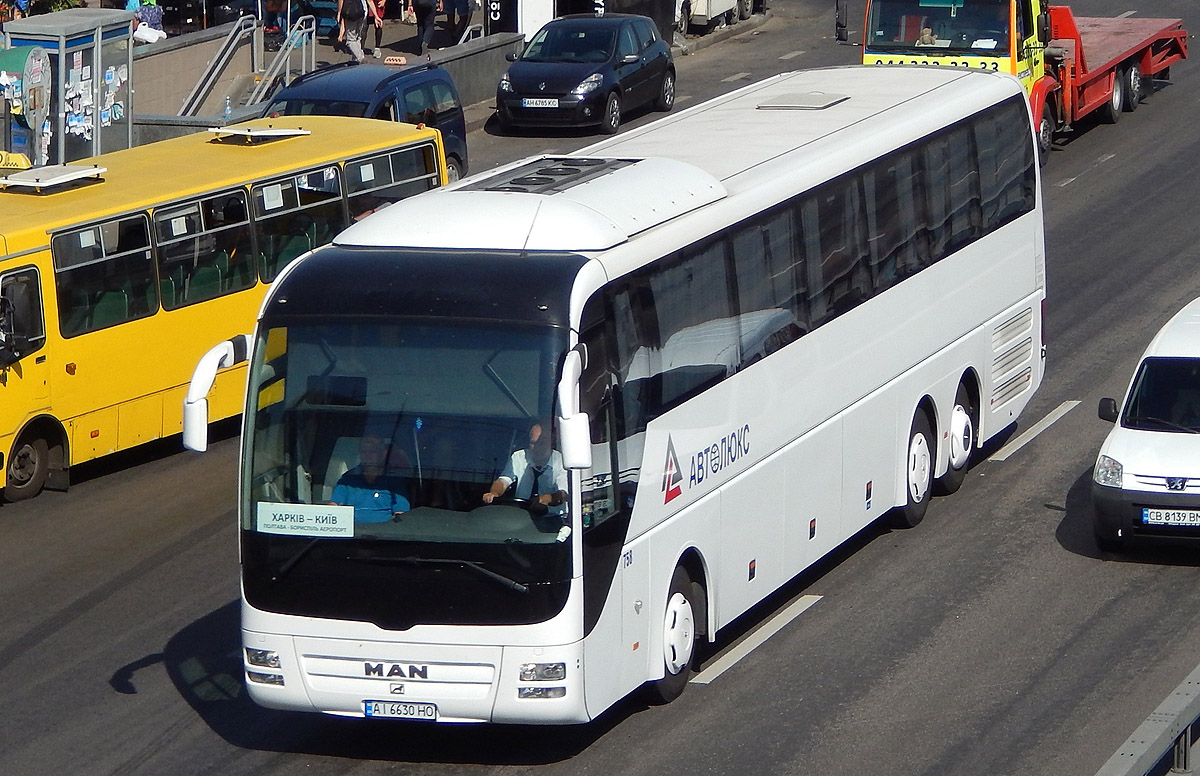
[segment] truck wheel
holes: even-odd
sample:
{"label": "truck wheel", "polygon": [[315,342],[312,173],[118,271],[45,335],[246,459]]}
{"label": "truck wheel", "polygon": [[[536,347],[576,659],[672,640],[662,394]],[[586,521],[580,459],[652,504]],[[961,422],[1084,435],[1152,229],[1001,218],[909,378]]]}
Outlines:
{"label": "truck wheel", "polygon": [[1099,110],[1099,116],[1104,123],[1113,124],[1117,123],[1124,108],[1126,79],[1124,69],[1118,69],[1114,77],[1112,93],[1109,100]]}
{"label": "truck wheel", "polygon": [[1126,112],[1133,112],[1139,105],[1143,92],[1143,82],[1139,65],[1135,62],[1130,64],[1124,71],[1124,103],[1123,107]]}
{"label": "truck wheel", "polygon": [[1042,113],[1037,134],[1039,165],[1044,166],[1052,149],[1053,138],[1056,126],[1052,109],[1048,103],[1043,105]]}

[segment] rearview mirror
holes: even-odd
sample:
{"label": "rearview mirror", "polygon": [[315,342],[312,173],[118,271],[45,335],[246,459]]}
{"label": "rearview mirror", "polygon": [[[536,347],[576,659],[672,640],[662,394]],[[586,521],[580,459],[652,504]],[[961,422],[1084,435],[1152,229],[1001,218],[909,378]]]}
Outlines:
{"label": "rearview mirror", "polygon": [[1098,411],[1098,417],[1103,420],[1110,422],[1116,422],[1118,418],[1118,409],[1114,398],[1103,398],[1099,400]]}

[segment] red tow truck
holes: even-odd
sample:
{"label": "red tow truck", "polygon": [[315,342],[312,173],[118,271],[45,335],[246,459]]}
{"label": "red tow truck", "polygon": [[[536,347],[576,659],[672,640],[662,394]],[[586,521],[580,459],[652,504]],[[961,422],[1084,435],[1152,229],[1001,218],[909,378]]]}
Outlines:
{"label": "red tow truck", "polygon": [[1133,111],[1152,90],[1153,79],[1167,80],[1170,66],[1187,57],[1187,33],[1180,19],[1076,17],[1068,6],[1045,6],[1041,0],[867,0],[863,47],[863,64],[908,64],[974,68],[1012,73],[1021,80],[1029,97],[1032,114],[1038,121],[1038,139],[1043,162],[1056,132],[1067,130],[1080,119],[1094,111],[1105,122],[1115,123],[1123,112]]}

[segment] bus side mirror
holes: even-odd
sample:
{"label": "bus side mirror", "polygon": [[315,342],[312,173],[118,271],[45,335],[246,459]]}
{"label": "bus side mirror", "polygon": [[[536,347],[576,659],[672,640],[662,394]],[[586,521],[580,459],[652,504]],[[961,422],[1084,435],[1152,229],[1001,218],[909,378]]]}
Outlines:
{"label": "bus side mirror", "polygon": [[578,402],[578,387],[584,364],[580,347],[568,352],[565,357],[560,381],[558,385],[558,395],[560,410],[558,421],[559,434],[558,438],[560,451],[563,457],[565,467],[569,469],[590,469],[592,464],[590,426],[588,415],[579,411]]}
{"label": "bus side mirror", "polygon": [[252,335],[240,335],[211,348],[198,362],[190,382],[183,409],[183,443],[186,448],[198,452],[205,452],[207,448],[208,413],[207,396],[213,386],[219,369],[233,366],[246,360],[252,339]]}
{"label": "bus side mirror", "polygon": [[27,284],[13,282],[5,285],[3,293],[0,297],[0,367],[10,366],[20,360],[27,352],[29,341],[28,335],[33,326],[28,313],[22,315],[20,311],[28,311],[33,308],[28,298],[30,290]]}
{"label": "bus side mirror", "polygon": [[835,7],[835,40],[838,42],[848,42],[848,34],[846,20],[847,13],[846,0],[836,0]]}

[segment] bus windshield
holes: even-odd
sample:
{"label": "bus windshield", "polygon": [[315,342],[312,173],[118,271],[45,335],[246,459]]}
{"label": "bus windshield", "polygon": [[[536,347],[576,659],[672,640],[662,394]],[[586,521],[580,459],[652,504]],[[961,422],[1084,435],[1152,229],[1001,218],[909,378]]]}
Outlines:
{"label": "bus windshield", "polygon": [[872,0],[867,29],[867,47],[880,51],[917,51],[923,55],[946,53],[981,55],[1007,55],[1009,48],[1009,0]]}
{"label": "bus windshield", "polygon": [[[539,622],[554,615],[565,600],[571,574],[571,534],[566,505],[542,508],[518,487],[485,505],[484,496],[515,458],[524,463],[533,425],[550,427],[557,365],[566,347],[565,331],[553,326],[471,321],[375,318],[348,322],[344,319],[264,327],[252,369],[250,422],[246,441],[243,540],[245,595],[256,606],[284,613],[367,621],[392,630],[421,623],[476,624]],[[307,528],[283,526],[279,521],[315,515]],[[319,527],[319,520],[344,521],[334,532]]]}

